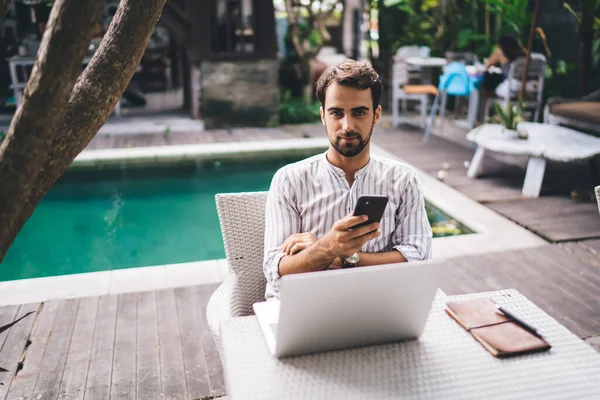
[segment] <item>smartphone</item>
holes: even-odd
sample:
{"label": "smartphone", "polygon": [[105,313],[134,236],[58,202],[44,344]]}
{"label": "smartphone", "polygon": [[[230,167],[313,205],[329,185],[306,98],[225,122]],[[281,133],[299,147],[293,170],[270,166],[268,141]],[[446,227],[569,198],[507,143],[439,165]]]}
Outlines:
{"label": "smartphone", "polygon": [[354,216],[363,215],[368,215],[368,220],[352,227],[355,228],[370,224],[374,222],[380,222],[385,210],[388,200],[388,196],[380,196],[371,195],[367,196],[361,196],[358,200],[353,214]]}

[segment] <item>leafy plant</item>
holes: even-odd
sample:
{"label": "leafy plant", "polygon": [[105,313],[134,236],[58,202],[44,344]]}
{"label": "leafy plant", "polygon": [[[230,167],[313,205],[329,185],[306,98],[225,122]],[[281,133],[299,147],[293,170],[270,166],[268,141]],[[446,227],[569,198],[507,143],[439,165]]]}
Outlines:
{"label": "leafy plant", "polygon": [[516,130],[518,123],[525,120],[522,115],[523,109],[523,104],[521,103],[517,105],[509,105],[507,109],[503,109],[498,103],[494,104],[495,114],[490,120],[503,126],[507,129]]}
{"label": "leafy plant", "polygon": [[286,91],[281,95],[281,99],[279,109],[279,119],[281,124],[298,124],[318,121],[320,118],[320,102],[313,102],[309,104],[302,98],[291,96],[289,91]]}

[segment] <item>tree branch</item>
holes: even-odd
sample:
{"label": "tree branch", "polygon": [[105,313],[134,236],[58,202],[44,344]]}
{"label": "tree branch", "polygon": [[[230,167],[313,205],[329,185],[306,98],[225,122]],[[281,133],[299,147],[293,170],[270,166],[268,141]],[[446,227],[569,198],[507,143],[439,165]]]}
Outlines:
{"label": "tree branch", "polygon": [[[41,199],[87,145],[106,121],[128,84],[140,61],[166,0],[121,0],[118,10],[100,46],[90,63],[71,90],[77,74],[73,76],[72,69],[80,70],[82,58],[88,46],[94,24],[98,19],[104,4],[104,0],[57,0],[49,20],[65,17],[58,26],[76,26],[58,40],[50,33],[44,35],[40,55],[25,93],[24,100],[11,125],[24,124],[15,134],[10,130],[0,149],[0,166],[4,166],[5,174],[0,173],[0,257],[1,261],[12,242]],[[60,74],[49,74],[45,59],[50,59],[50,53],[55,54],[52,59],[60,59]],[[29,179],[15,186],[16,167],[28,174]],[[43,92],[44,96],[38,93],[38,86],[55,90]],[[10,158],[2,159],[12,147],[21,151],[13,151]],[[84,13],[87,4],[94,5],[94,12]],[[68,4],[68,13],[60,6],[62,2]],[[10,193],[16,187],[21,197]],[[55,119],[45,118],[49,114],[55,114]],[[3,175],[8,176],[11,180],[6,180]],[[48,56],[44,54],[48,46]],[[10,222],[10,230],[5,223]]]}
{"label": "tree branch", "polygon": [[0,19],[3,19],[10,8],[12,4],[12,0],[0,0]]}
{"label": "tree branch", "polygon": [[70,99],[66,119],[50,148],[50,155],[38,178],[36,191],[30,197],[31,202],[38,202],[70,165],[77,155],[86,147],[106,121],[129,83],[142,58],[153,30],[159,19],[166,0],[121,0],[118,10],[99,48],[88,66],[77,82]]}
{"label": "tree branch", "polygon": [[100,17],[104,4],[103,0],[57,0],[51,11],[48,23],[31,76],[25,88],[21,103],[14,116],[7,135],[0,148],[0,222],[0,261],[30,213],[20,224],[16,216],[21,215],[24,210],[33,209],[38,202],[32,204],[27,201],[36,184],[36,179],[41,168],[48,158],[48,150],[64,117],[71,92],[81,69],[82,61],[87,51],[95,21]]}

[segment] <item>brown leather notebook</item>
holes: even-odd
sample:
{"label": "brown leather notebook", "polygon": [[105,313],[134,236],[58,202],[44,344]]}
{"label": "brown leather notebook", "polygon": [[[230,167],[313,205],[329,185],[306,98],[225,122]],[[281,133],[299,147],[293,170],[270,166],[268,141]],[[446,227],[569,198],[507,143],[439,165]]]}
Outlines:
{"label": "brown leather notebook", "polygon": [[523,327],[512,319],[497,311],[494,301],[490,299],[480,299],[461,302],[447,302],[446,312],[454,319],[490,352],[494,357],[505,357],[550,349],[551,345],[543,338],[534,334]]}

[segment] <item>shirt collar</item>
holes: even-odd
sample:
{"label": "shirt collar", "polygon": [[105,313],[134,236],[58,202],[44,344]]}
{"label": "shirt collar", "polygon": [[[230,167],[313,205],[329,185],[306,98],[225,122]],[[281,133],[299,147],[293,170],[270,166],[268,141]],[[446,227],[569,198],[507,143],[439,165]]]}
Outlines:
{"label": "shirt collar", "polygon": [[[321,155],[322,162],[327,169],[337,175],[345,178],[345,174],[344,170],[331,164],[327,158],[327,154],[328,150]],[[369,160],[365,166],[355,172],[354,179],[358,178],[364,175],[369,171],[372,164],[372,155]]]}

